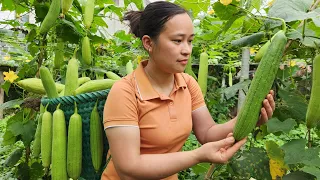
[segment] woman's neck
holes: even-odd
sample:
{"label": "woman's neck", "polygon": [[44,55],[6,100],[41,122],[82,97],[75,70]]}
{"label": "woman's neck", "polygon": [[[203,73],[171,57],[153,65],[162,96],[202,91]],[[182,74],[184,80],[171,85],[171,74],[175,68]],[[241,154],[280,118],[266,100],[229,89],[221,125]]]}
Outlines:
{"label": "woman's neck", "polygon": [[174,82],[174,74],[170,73],[167,73],[162,71],[158,68],[156,66],[150,59],[147,65],[144,69],[146,73],[146,74],[154,88],[163,92],[163,91],[167,92],[172,90]]}

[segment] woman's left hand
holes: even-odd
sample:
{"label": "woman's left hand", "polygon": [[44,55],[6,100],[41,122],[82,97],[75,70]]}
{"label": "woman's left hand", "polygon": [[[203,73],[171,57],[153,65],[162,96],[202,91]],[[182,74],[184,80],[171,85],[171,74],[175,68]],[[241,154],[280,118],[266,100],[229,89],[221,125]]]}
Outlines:
{"label": "woman's left hand", "polygon": [[275,109],[275,103],[273,98],[274,94],[274,91],[272,90],[270,90],[268,95],[266,97],[263,102],[263,107],[261,108],[260,115],[259,119],[257,123],[257,126],[260,126],[266,123],[272,116]]}

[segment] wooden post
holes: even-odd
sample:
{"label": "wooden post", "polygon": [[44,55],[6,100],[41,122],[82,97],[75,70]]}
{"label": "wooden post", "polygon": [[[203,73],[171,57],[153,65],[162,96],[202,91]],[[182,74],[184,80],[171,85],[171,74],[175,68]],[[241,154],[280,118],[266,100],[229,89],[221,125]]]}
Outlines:
{"label": "wooden post", "polygon": [[[249,79],[249,69],[250,53],[250,49],[249,47],[246,47],[242,48],[242,56],[241,69],[240,82],[245,81],[243,80]],[[238,101],[238,105],[237,112],[239,113],[240,110],[245,100],[245,95],[243,91],[241,90],[239,90]]]}

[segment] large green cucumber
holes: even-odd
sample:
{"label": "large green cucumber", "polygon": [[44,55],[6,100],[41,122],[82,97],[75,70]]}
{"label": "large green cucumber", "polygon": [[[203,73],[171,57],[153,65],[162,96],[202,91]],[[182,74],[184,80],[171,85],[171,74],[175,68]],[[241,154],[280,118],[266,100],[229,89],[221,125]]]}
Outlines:
{"label": "large green cucumber", "polygon": [[262,103],[266,96],[269,92],[271,88],[279,68],[280,61],[282,58],[285,47],[287,40],[284,31],[280,30],[275,34],[273,39],[266,53],[263,57],[257,69],[254,77],[252,81],[244,103],[239,112],[235,126],[233,132],[234,137],[237,141],[242,139],[246,137],[254,128],[259,118],[260,110],[261,112]]}
{"label": "large green cucumber", "polygon": [[318,126],[320,123],[320,55],[318,55],[314,58],[313,63],[312,82],[311,96],[310,99],[308,106],[306,117],[306,124],[309,129]]}

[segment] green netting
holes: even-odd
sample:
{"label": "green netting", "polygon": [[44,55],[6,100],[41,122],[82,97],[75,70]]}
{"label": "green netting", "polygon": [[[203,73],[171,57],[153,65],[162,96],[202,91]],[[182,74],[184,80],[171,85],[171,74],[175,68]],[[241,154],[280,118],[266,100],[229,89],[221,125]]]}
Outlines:
{"label": "green netting", "polygon": [[104,137],[104,141],[103,160],[100,170],[96,173],[93,167],[91,159],[90,144],[90,118],[91,112],[97,100],[98,102],[98,110],[102,124],[103,118],[103,112],[104,106],[109,90],[105,90],[101,91],[97,91],[95,92],[82,94],[74,96],[66,96],[57,98],[49,99],[45,98],[41,99],[41,103],[45,106],[49,103],[47,110],[52,113],[56,110],[57,105],[60,103],[60,107],[64,112],[66,121],[67,129],[68,131],[68,125],[70,117],[74,112],[74,102],[77,102],[78,112],[82,118],[83,126],[83,140],[82,165],[82,169],[81,178],[89,180],[99,179],[106,165],[106,160],[107,152],[109,148],[107,140],[105,133],[103,133]]}

